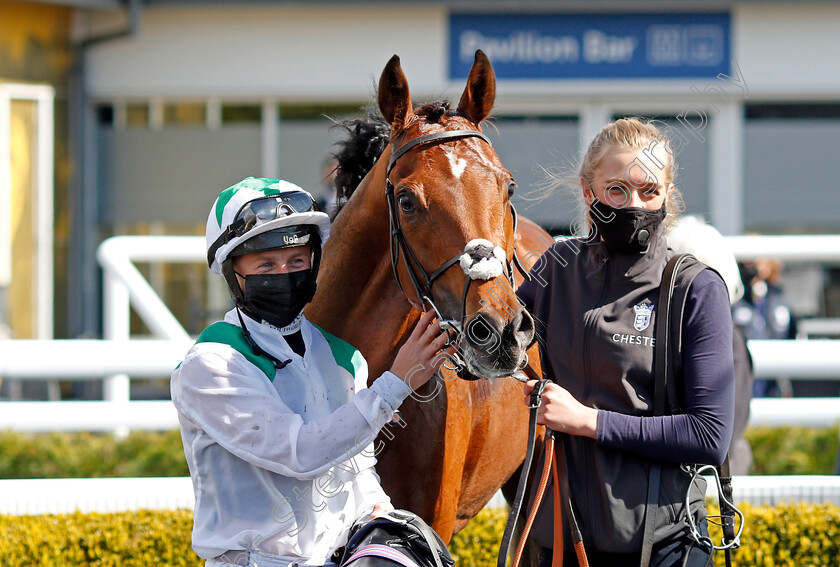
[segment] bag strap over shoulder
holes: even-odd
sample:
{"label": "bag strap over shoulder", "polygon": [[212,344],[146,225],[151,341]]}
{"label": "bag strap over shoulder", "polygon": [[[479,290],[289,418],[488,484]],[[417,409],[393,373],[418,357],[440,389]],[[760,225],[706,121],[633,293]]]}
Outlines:
{"label": "bag strap over shoulder", "polygon": [[[654,415],[664,415],[679,411],[681,405],[678,394],[682,385],[675,380],[682,375],[682,331],[685,306],[692,281],[708,267],[689,254],[681,254],[671,258],[665,268],[660,288],[659,307],[656,320],[655,345],[661,344],[667,348],[654,349],[656,389],[654,393],[655,409]],[[656,407],[657,399],[660,407]]]}
{"label": "bag strap over shoulder", "polygon": [[[679,407],[675,383],[669,387],[669,382],[673,382],[675,376],[680,376],[682,371],[681,356],[681,338],[683,311],[691,282],[706,267],[689,254],[673,256],[667,263],[663,272],[655,318],[653,416],[660,416],[671,413]],[[641,560],[640,567],[648,567],[651,558],[658,506],[661,465],[653,461],[650,466]],[[672,340],[677,344],[677,349],[673,350]],[[666,399],[669,403],[666,409]]]}
{"label": "bag strap over shoulder", "polygon": [[[658,416],[679,411],[681,405],[677,391],[683,386],[677,381],[682,375],[682,325],[685,306],[692,281],[708,267],[689,254],[681,254],[671,258],[666,265],[663,274],[655,323],[654,376],[654,415]],[[641,565],[647,567],[651,557],[661,469],[660,465],[652,463],[650,472]],[[721,508],[725,541],[735,541],[734,512],[727,504],[732,501],[732,487],[728,452],[722,465],[716,468],[720,477],[722,489]],[[731,548],[726,548],[726,564],[731,566]]]}

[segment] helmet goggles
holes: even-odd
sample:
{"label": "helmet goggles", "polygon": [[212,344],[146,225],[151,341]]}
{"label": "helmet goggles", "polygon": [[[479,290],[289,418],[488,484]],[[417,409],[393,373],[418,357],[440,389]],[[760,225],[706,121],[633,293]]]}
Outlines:
{"label": "helmet goggles", "polygon": [[274,220],[295,214],[320,211],[315,202],[309,194],[303,191],[293,191],[268,196],[252,200],[244,204],[235,216],[228,229],[224,231],[208,250],[208,263],[212,265],[213,260],[218,249],[235,238],[240,237]]}
{"label": "helmet goggles", "polygon": [[253,229],[267,222],[293,214],[314,211],[318,211],[317,205],[309,194],[302,192],[290,192],[285,194],[272,195],[248,202],[239,210],[231,226],[234,237],[242,236]]}

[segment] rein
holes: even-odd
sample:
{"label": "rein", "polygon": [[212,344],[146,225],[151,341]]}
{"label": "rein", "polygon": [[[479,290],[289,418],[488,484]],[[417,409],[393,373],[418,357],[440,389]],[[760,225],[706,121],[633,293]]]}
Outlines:
{"label": "rein", "polygon": [[[552,567],[560,567],[563,563],[563,532],[562,511],[564,507],[568,513],[573,546],[580,567],[589,567],[580,529],[574,514],[567,478],[566,462],[561,435],[546,428],[544,464],[533,502],[510,565],[512,567],[518,567],[522,557],[527,539],[546,491],[550,475],[553,481],[554,518],[553,523],[553,550]],[[536,446],[536,420],[543,392],[549,381],[538,377],[530,365],[526,365],[522,371],[529,378],[537,381],[530,395],[529,412],[529,430],[526,457],[523,463],[516,493],[501,542],[496,567],[505,567],[512,537],[521,511]]]}
{"label": "rein", "polygon": [[[407,239],[402,229],[394,194],[395,189],[390,179],[390,175],[398,159],[413,149],[443,141],[475,137],[484,141],[492,147],[490,139],[478,130],[455,130],[428,134],[412,139],[391,152],[386,174],[386,199],[388,204],[391,236],[390,251],[393,274],[402,293],[406,295],[398,274],[398,263],[401,255],[405,258],[406,268],[413,288],[421,304],[428,302],[435,312],[440,322],[441,328],[454,330],[457,334],[461,334],[466,316],[466,300],[472,278],[467,275],[462,296],[462,309],[460,321],[445,319],[433,299],[432,284],[450,268],[458,263],[465,252],[457,254],[445,262],[430,274],[422,266]],[[507,278],[514,289],[513,265],[528,279],[530,278],[514,251],[513,259],[507,261]],[[515,235],[518,221],[514,206],[510,203]],[[462,369],[466,366],[456,353],[453,357],[456,366]]]}

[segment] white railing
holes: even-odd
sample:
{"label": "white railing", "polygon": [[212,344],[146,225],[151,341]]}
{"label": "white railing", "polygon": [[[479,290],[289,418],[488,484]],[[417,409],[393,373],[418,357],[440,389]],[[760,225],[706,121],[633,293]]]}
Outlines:
{"label": "white railing", "polygon": [[[167,339],[102,340],[0,340],[0,377],[10,379],[38,380],[59,379],[101,379],[106,376],[119,373],[138,378],[152,378],[168,376],[193,344],[193,338],[179,338]],[[747,342],[754,361],[755,377],[760,378],[775,378],[840,380],[840,340],[756,340]],[[107,401],[128,401],[112,398]]]}
{"label": "white railing", "polygon": [[[0,341],[0,378],[28,380],[61,379],[105,379],[105,402],[2,402],[0,429],[9,428],[24,431],[69,430],[111,430],[119,426],[140,429],[166,429],[177,427],[177,419],[170,402],[129,402],[129,378],[159,378],[168,376],[192,343],[190,337],[148,282],[137,269],[133,262],[206,262],[204,237],[193,236],[117,236],[102,242],[97,255],[104,272],[104,340]],[[749,341],[757,378],[783,377],[840,380],[840,340],[803,340],[799,341]],[[736,236],[727,238],[740,261],[769,255],[788,262],[840,263],[840,236]],[[803,425],[829,425],[840,421],[840,400],[833,398],[754,399],[750,424]],[[130,339],[129,308],[134,308],[156,338]]]}
{"label": "white railing", "polygon": [[144,509],[170,510],[194,507],[194,494],[190,477],[169,477],[165,478],[94,478],[72,479],[22,479],[0,480],[0,515],[72,514],[77,510],[84,513],[94,512],[107,513],[123,512]]}
{"label": "white railing", "polygon": [[[104,336],[106,340],[128,341],[130,337],[130,310],[131,304],[154,335],[164,339],[189,340],[189,335],[136,267],[133,262],[196,262],[202,260],[204,249],[204,239],[200,237],[156,236],[117,236],[106,240],[99,246],[97,257],[104,273]],[[125,372],[107,377],[104,386],[104,400],[128,402],[130,397],[129,377]]]}
{"label": "white railing", "polygon": [[[150,401],[125,402],[91,401],[35,402],[0,402],[0,430],[12,430],[21,432],[90,431],[98,432],[140,430],[164,431],[177,429],[179,425],[176,411],[170,400]],[[837,398],[756,398],[751,401],[749,426],[777,426],[828,427],[840,423],[840,405]]]}
{"label": "white railing", "polygon": [[724,237],[738,261],[748,261],[760,258],[773,258],[785,263],[817,263],[827,265],[833,265],[840,264],[840,235],[742,235]]}
{"label": "white railing", "polygon": [[130,430],[151,431],[167,431],[178,429],[179,425],[177,411],[170,400],[144,400],[127,402],[93,401],[0,402],[0,430],[11,430],[30,433],[44,433],[58,431],[114,432],[121,436],[126,436]]}
{"label": "white railing", "polygon": [[158,378],[168,376],[184,357],[194,341],[188,337],[184,339],[161,340],[157,339],[119,340],[54,340],[50,341],[24,340],[0,341],[0,377],[11,379],[34,380],[52,379],[71,380],[85,380],[98,379],[122,372],[136,378]]}
{"label": "white railing", "polygon": [[[0,341],[0,376],[26,380],[61,379],[99,379],[119,372],[136,378],[159,378],[168,376],[191,346],[192,339],[163,340],[149,339],[127,341],[101,340]],[[99,402],[3,402],[0,414],[0,430],[7,429],[30,432],[63,431],[109,431],[117,429],[164,430],[178,428],[177,414],[169,401],[145,401],[108,400]],[[817,378],[835,380],[840,379],[840,341],[816,340],[812,341],[750,341],[750,348],[753,352],[758,377],[792,376],[796,379]],[[826,427],[840,422],[840,401],[836,398],[756,398],[751,403],[750,425],[776,425]]]}
{"label": "white railing", "polygon": [[[0,480],[0,515],[70,514],[76,511],[108,513],[132,511],[142,509],[159,510],[192,509],[195,503],[192,483],[190,477],[171,477],[167,478],[124,478]],[[735,503],[747,502],[754,505],[776,505],[782,503],[802,502],[816,504],[830,502],[840,504],[840,476],[737,476],[732,479]],[[499,491],[486,506],[492,508],[502,508],[507,504]],[[713,483],[707,485],[707,500],[718,501]]]}

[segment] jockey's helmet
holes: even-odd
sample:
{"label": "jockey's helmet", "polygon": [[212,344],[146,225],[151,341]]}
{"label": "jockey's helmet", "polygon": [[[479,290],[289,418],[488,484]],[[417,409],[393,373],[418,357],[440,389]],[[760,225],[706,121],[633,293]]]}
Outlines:
{"label": "jockey's helmet", "polygon": [[209,267],[215,273],[224,275],[235,303],[240,307],[244,297],[232,269],[232,258],[241,255],[275,249],[309,245],[312,251],[311,276],[313,281],[317,276],[322,246],[329,236],[330,222],[327,214],[319,211],[311,194],[292,183],[274,178],[261,178],[249,177],[221,192],[212,207],[207,221],[206,232],[207,256]]}

